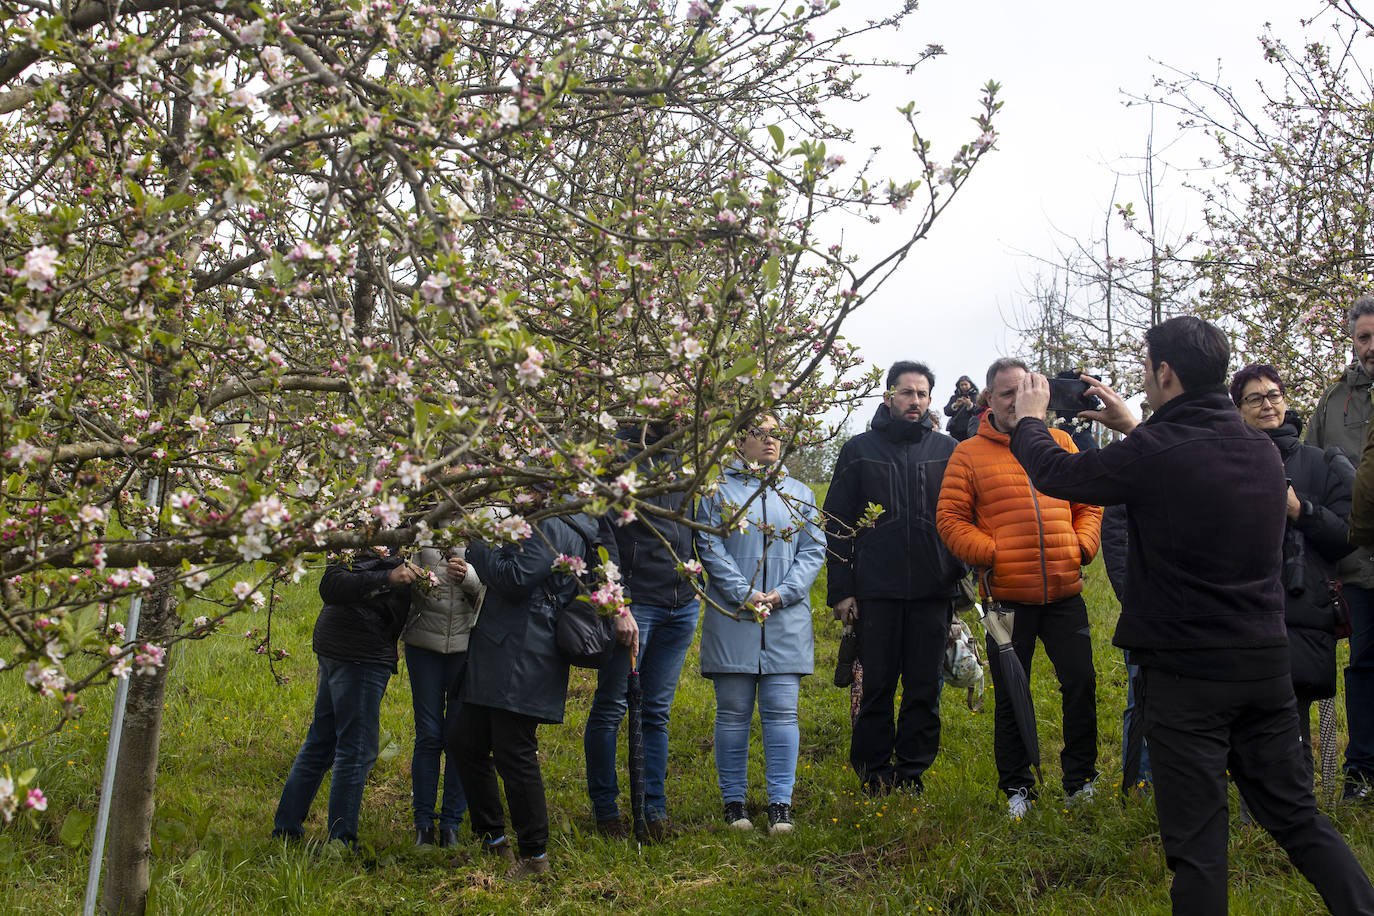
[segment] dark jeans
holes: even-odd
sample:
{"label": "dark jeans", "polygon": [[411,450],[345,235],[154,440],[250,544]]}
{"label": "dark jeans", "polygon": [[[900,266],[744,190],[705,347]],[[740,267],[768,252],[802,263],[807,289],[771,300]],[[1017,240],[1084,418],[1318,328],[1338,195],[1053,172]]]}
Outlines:
{"label": "dark jeans", "polygon": [[[440,764],[445,745],[444,728],[450,688],[462,673],[467,652],[442,653],[406,643],[405,654],[411,687],[415,729],[415,739],[411,767],[414,822],[416,829],[427,830],[435,826],[435,808],[440,776]],[[458,830],[468,805],[456,767],[450,757],[443,779],[443,799],[438,815],[438,828]]]}
{"label": "dark jeans", "polygon": [[[850,762],[864,784],[875,787],[902,784],[922,785],[922,777],[937,755],[940,736],[939,704],[944,650],[952,615],[952,600],[945,598],[905,601],[866,599],[859,601],[859,658],[863,671],[862,699],[852,727]],[[894,729],[893,704],[900,679],[902,698]]]}
{"label": "dark jeans", "polygon": [[1349,737],[1344,766],[1347,775],[1374,781],[1374,590],[1345,584],[1343,591],[1350,608],[1352,627],[1349,664],[1345,670],[1345,699]]}
{"label": "dark jeans", "polygon": [[518,838],[520,855],[527,858],[542,855],[547,847],[549,828],[543,781],[538,759],[537,720],[519,713],[463,702],[450,734],[456,740],[449,748],[457,763],[469,806],[469,815],[474,833],[488,841],[497,839],[505,834],[505,820],[497,780],[498,772],[504,785],[512,823]]}
{"label": "dark jeans", "polygon": [[303,824],[326,772],[333,769],[328,809],[328,838],[356,845],[359,813],[365,781],[378,755],[381,701],[392,672],[389,665],[346,662],[318,656],[318,679],[313,718],[304,743],[293,762],[274,816],[274,836],[301,836],[304,832]]}
{"label": "dark jeans", "polygon": [[[1096,777],[1097,727],[1095,700],[1095,674],[1086,605],[1080,595],[1044,605],[1027,605],[1003,602],[1004,608],[1014,611],[1013,644],[1016,657],[1020,660],[1029,684],[1036,637],[1040,639],[1054,669],[1061,690],[1064,746],[1060,756],[1064,793],[1072,793]],[[1030,752],[1020,737],[1013,705],[1008,694],[995,642],[989,636],[987,643],[994,688],[994,755],[999,775],[998,788],[1009,794],[1034,787]]]}
{"label": "dark jeans", "polygon": [[[687,653],[695,634],[700,604],[695,600],[678,608],[633,604],[630,609],[639,628],[640,659],[639,666],[643,697],[642,714],[645,770],[645,809],[648,820],[667,818],[666,779],[668,756],[668,729],[672,702]],[[595,820],[611,820],[619,817],[616,760],[618,728],[626,713],[626,689],[631,660],[628,648],[618,644],[610,662],[598,672],[597,686],[588,715],[584,735],[587,789]]]}
{"label": "dark jeans", "polygon": [[1254,819],[1273,836],[1299,871],[1313,884],[1330,910],[1338,916],[1374,913],[1374,891],[1357,860],[1327,819],[1317,811],[1309,771],[1303,766],[1294,696],[1290,676],[1243,682],[1207,681],[1143,667],[1141,680],[1146,738],[1151,749],[1156,807],[1167,864],[1174,874],[1171,892],[1174,914],[1223,914],[1227,912],[1228,772],[1247,801]]}

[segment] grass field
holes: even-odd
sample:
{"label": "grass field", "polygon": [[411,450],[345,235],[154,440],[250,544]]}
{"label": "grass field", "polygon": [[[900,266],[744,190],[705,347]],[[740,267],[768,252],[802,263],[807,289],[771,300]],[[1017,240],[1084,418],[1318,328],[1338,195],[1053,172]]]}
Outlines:
{"label": "grass field", "polygon": [[[685,831],[669,843],[642,849],[593,835],[583,781],[581,731],[595,676],[574,671],[566,724],[539,729],[552,819],[552,880],[517,886],[506,885],[474,849],[414,851],[410,845],[409,774],[411,720],[405,671],[392,681],[383,707],[384,749],[365,794],[360,832],[369,849],[355,857],[321,845],[286,846],[268,838],[273,807],[309,720],[315,666],[308,640],[318,601],[310,578],[287,596],[272,623],[277,642],[293,654],[279,666],[292,680],[280,688],[246,639],[222,634],[177,650],[169,683],[159,782],[151,912],[252,914],[604,912],[780,913],[803,912],[975,914],[1145,914],[1167,912],[1167,874],[1149,801],[1121,801],[1115,790],[1125,678],[1120,656],[1109,644],[1117,607],[1098,565],[1091,569],[1087,596],[1093,619],[1103,780],[1097,799],[1068,813],[1059,786],[1060,715],[1051,669],[1040,651],[1032,673],[1048,787],[1026,821],[1009,823],[996,783],[991,751],[991,711],[971,713],[958,690],[944,694],[942,748],[922,795],[866,800],[847,766],[848,694],[829,685],[838,632],[823,609],[816,612],[818,675],[805,679],[801,698],[802,746],[794,805],[799,827],[791,836],[741,835],[722,826],[712,755],[712,693],[691,651],[674,707],[669,775],[670,814]],[[51,803],[36,827],[19,820],[0,833],[0,912],[69,913],[80,911],[92,833],[79,827],[95,811],[109,717],[109,697],[92,690],[85,719],[10,766],[36,766]],[[1236,825],[1231,840],[1232,913],[1277,915],[1324,911],[1320,900],[1262,830]],[[1329,813],[1367,867],[1374,864],[1374,809],[1335,809]],[[0,698],[5,721],[20,726],[33,705],[9,677]],[[757,746],[751,764],[750,812],[763,822],[762,762]],[[306,829],[316,842],[323,834],[324,789]],[[266,624],[260,612],[234,621],[237,632]]]}

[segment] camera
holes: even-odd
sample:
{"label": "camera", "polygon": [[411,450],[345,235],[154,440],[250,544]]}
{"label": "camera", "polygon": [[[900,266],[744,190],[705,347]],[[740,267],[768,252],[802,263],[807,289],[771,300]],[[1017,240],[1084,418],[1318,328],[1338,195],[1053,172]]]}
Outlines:
{"label": "camera", "polygon": [[1075,374],[1071,377],[1065,377],[1071,373],[1061,373],[1060,375],[1049,379],[1050,395],[1048,409],[1059,414],[1075,415],[1081,411],[1098,409],[1102,406],[1100,400],[1095,396],[1088,394],[1088,384],[1080,379]]}

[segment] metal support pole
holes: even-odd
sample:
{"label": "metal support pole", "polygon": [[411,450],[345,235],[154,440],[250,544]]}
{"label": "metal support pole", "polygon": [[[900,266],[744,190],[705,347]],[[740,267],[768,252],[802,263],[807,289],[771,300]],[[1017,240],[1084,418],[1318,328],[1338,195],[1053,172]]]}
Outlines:
{"label": "metal support pole", "polygon": [[[103,856],[111,799],[129,687],[128,677],[118,679],[116,690],[94,836],[91,862],[89,868],[82,916],[94,916],[99,887]],[[131,598],[125,630],[126,644],[132,644],[137,640],[142,598],[141,593]],[[149,480],[146,492],[146,504],[153,505],[157,504],[159,493],[159,480],[154,477]],[[142,531],[137,534],[140,541],[150,540],[150,532]]]}

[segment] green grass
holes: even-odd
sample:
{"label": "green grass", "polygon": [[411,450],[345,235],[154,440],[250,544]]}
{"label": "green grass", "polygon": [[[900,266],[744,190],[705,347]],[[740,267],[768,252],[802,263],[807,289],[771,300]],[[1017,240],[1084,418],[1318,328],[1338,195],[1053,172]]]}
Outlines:
{"label": "green grass", "polygon": [[[1109,641],[1117,609],[1098,564],[1090,572],[1087,600],[1093,616],[1103,783],[1097,801],[1066,813],[1059,787],[1060,718],[1052,671],[1041,651],[1032,671],[1048,787],[1024,823],[1008,822],[991,757],[991,710],[972,714],[953,689],[944,695],[942,748],[921,798],[899,794],[877,803],[863,798],[847,765],[848,693],[829,686],[838,630],[822,609],[816,613],[818,675],[805,680],[801,697],[802,745],[795,799],[799,830],[783,839],[727,831],[722,824],[711,749],[713,697],[692,649],[675,702],[669,768],[670,813],[685,832],[666,845],[642,849],[592,836],[583,778],[581,731],[595,678],[588,672],[574,672],[565,725],[539,729],[552,821],[553,880],[510,887],[471,849],[414,852],[409,845],[409,695],[405,672],[393,680],[383,706],[384,750],[364,797],[361,832],[370,849],[354,857],[318,845],[288,846],[267,839],[277,795],[307,726],[313,694],[314,660],[308,641],[318,601],[310,579],[286,597],[273,631],[293,656],[278,668],[292,677],[280,688],[245,639],[222,635],[178,649],[169,681],[158,797],[151,912],[257,914],[587,912],[682,912],[735,914],[759,912],[1142,914],[1167,912],[1167,876],[1151,805],[1116,797],[1125,668]],[[33,825],[21,819],[0,833],[0,912],[69,913],[79,910],[90,853],[90,831],[74,849],[59,838],[68,813],[95,814],[110,702],[93,692],[82,723],[11,763],[16,772],[32,764],[52,803]],[[1286,915],[1322,911],[1321,901],[1262,830],[1235,827],[1231,845],[1232,913]],[[1339,808],[1330,814],[1364,863],[1374,863],[1374,812]],[[29,725],[34,706],[11,676],[0,690],[0,721]],[[762,763],[755,736],[749,805],[762,821]],[[324,789],[306,829],[313,839],[322,837]],[[259,612],[233,622],[239,632],[266,622]]]}

